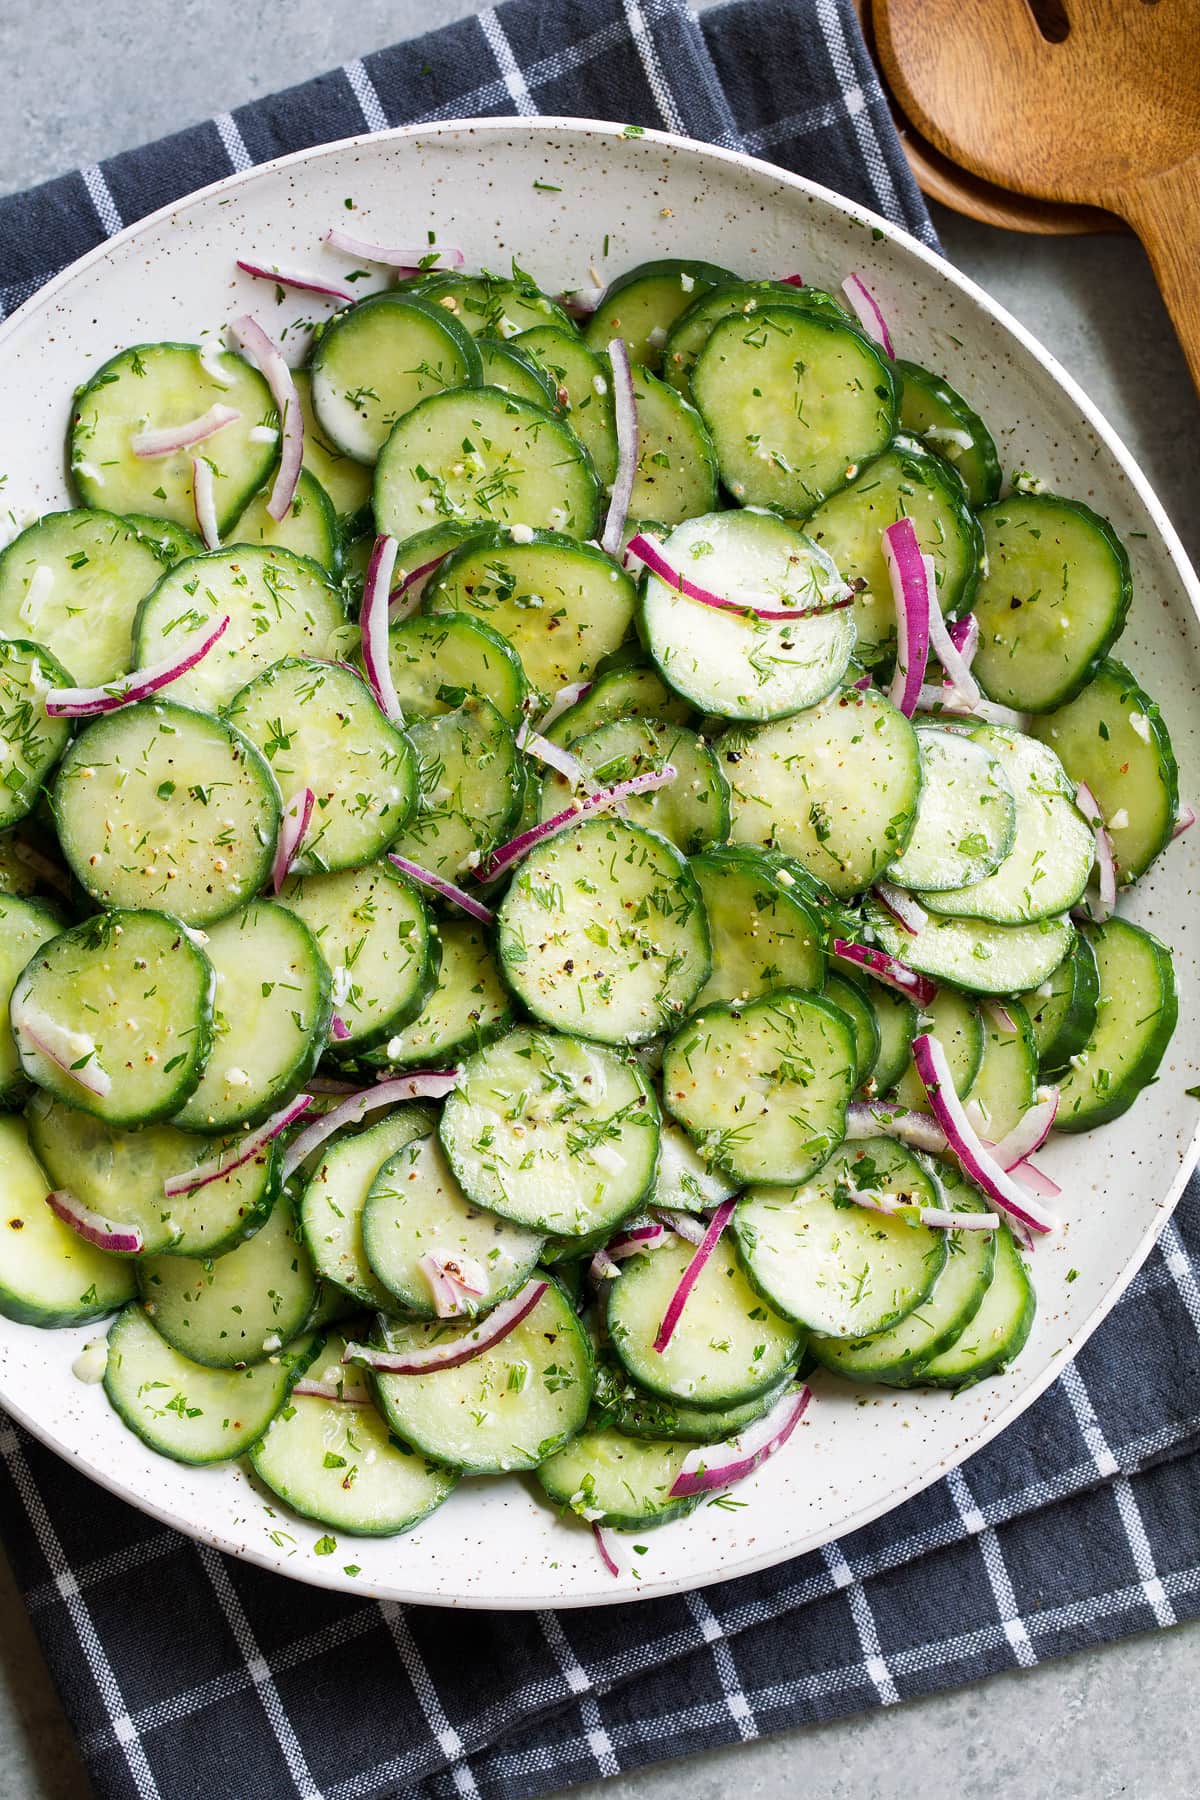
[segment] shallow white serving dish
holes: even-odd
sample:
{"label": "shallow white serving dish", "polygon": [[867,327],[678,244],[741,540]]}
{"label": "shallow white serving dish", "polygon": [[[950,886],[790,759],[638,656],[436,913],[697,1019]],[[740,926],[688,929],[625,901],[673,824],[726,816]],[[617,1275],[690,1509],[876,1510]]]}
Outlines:
{"label": "shallow white serving dish", "polygon": [[[880,299],[901,353],[945,373],[991,424],[1007,470],[1026,468],[1108,515],[1131,548],[1137,595],[1120,651],[1160,700],[1174,735],[1184,796],[1200,796],[1200,590],[1166,517],[1130,457],[1076,385],[1012,318],[916,240],[832,194],[757,160],[655,133],[624,138],[620,127],[554,119],[499,119],[402,130],[319,148],[232,177],[122,233],[52,282],[0,329],[0,473],[8,476],[3,502],[19,518],[67,503],[62,447],[73,385],[120,347],[139,340],[215,334],[233,314],[252,308],[272,330],[315,311],[237,273],[235,255],[249,251],[281,265],[322,267],[321,232],[337,222],[373,239],[423,242],[429,228],[466,248],[471,264],[503,269],[513,255],[553,292],[661,255],[705,256],[757,277],[799,270],[811,282],[834,288],[848,271],[860,270]],[[313,1554],[321,1531],[271,1509],[238,1466],[191,1471],[152,1454],[121,1425],[99,1389],[79,1383],[70,1365],[92,1330],[47,1334],[0,1320],[0,1403],[49,1446],[144,1511],[208,1543],[304,1581],[402,1600],[471,1607],[581,1606],[673,1592],[769,1566],[863,1525],[943,1475],[1019,1416],[1091,1333],[1139,1267],[1177,1199],[1196,1153],[1195,1107],[1182,1092],[1200,1077],[1198,829],[1172,847],[1127,909],[1173,944],[1180,987],[1180,1025],[1158,1080],[1125,1119],[1094,1135],[1052,1143],[1041,1160],[1064,1185],[1062,1237],[1035,1252],[1039,1321],[1014,1369],[959,1397],[837,1387],[825,1380],[789,1448],[738,1492],[748,1505],[732,1512],[708,1506],[676,1525],[645,1534],[638,1580],[608,1576],[585,1529],[561,1523],[521,1480],[469,1482],[424,1526],[403,1539],[344,1540],[335,1554]]]}

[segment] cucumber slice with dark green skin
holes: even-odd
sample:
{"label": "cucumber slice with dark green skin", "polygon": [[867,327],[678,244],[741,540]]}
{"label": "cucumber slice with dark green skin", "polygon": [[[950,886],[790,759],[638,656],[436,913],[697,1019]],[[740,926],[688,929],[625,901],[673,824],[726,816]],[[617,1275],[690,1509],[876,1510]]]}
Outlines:
{"label": "cucumber slice with dark green skin", "polygon": [[653,1187],[658,1146],[658,1109],[651,1087],[637,1065],[604,1046],[520,1026],[466,1062],[441,1114],[440,1136],[450,1164],[464,1192],[474,1203],[511,1221],[548,1234],[577,1237],[615,1226],[641,1204]]}
{"label": "cucumber slice with dark green skin", "polygon": [[804,1182],[821,1166],[844,1137],[846,1108],[854,1088],[855,1048],[853,1023],[830,1002],[816,995],[781,989],[743,1007],[711,1006],[691,1017],[667,1044],[663,1058],[663,1100],[666,1110],[684,1126],[705,1159],[739,1182]]}
{"label": "cucumber slice with dark green skin", "polygon": [[784,306],[762,308],[749,319],[732,316],[714,326],[691,374],[692,396],[713,438],[722,479],[738,503],[774,507],[790,515],[806,516],[847,479],[849,469],[881,453],[895,433],[896,390],[887,360],[851,326],[819,312]]}
{"label": "cucumber slice with dark green skin", "polygon": [[732,1196],[737,1187],[724,1173],[707,1166],[684,1131],[671,1120],[665,1118],[661,1124],[659,1159],[653,1193],[655,1207],[693,1213],[709,1210]]}
{"label": "cucumber slice with dark green skin", "polygon": [[63,928],[62,918],[56,910],[40,900],[0,892],[0,1053],[0,1110],[20,1105],[29,1088],[29,1082],[22,1068],[15,1040],[8,1023],[10,1000],[16,983],[38,948],[58,935]]}
{"label": "cucumber slice with dark green skin", "polygon": [[0,1314],[19,1323],[47,1328],[74,1327],[113,1311],[133,1297],[136,1283],[130,1262],[96,1249],[56,1216],[45,1202],[50,1183],[31,1149],[24,1122],[18,1118],[0,1117]]}
{"label": "cucumber slice with dark green skin", "polygon": [[632,371],[638,422],[638,454],[629,509],[635,516],[651,516],[672,526],[716,507],[718,475],[716,456],[709,433],[698,411],[674,389],[637,364]]}
{"label": "cucumber slice with dark green skin", "polygon": [[529,1012],[547,1026],[613,1044],[633,1044],[658,1037],[685,1015],[711,969],[709,933],[697,883],[683,855],[663,837],[632,822],[599,817],[537,844],[517,869],[498,912],[496,954],[507,981]]}
{"label": "cucumber slice with dark green skin", "polygon": [[995,1255],[992,1279],[975,1314],[951,1345],[920,1365],[913,1373],[916,1384],[961,1389],[1011,1365],[1027,1341],[1035,1319],[1036,1299],[1029,1276],[1009,1227],[1003,1224],[995,1237]]}
{"label": "cucumber slice with dark green skin", "polygon": [[480,336],[475,340],[482,364],[482,384],[497,387],[519,399],[539,405],[553,412],[559,410],[557,387],[532,358],[518,345],[502,340]]}
{"label": "cucumber slice with dark green skin", "polygon": [[740,1262],[753,1288],[785,1317],[825,1339],[857,1339],[891,1327],[921,1304],[943,1271],[947,1256],[946,1234],[901,1218],[889,1217],[853,1203],[850,1191],[883,1192],[920,1207],[940,1206],[941,1193],[929,1172],[906,1147],[886,1138],[873,1138],[839,1149],[816,1177],[800,1188],[786,1186],[752,1187],[738,1203],[731,1226]]}
{"label": "cucumber slice with dark green skin", "polygon": [[[950,1349],[977,1316],[993,1280],[996,1258],[996,1232],[971,1229],[938,1233],[946,1241],[947,1257],[929,1292],[901,1320],[875,1334],[846,1340],[813,1337],[811,1350],[819,1364],[851,1380],[906,1386],[922,1379],[922,1366]],[[957,1212],[987,1212],[987,1203],[956,1170],[938,1165],[938,1179],[944,1191],[940,1203]]]}
{"label": "cucumber slice with dark green skin", "polygon": [[524,793],[523,763],[508,725],[488,700],[470,694],[455,711],[412,722],[408,732],[418,763],[418,794],[416,810],[392,846],[395,853],[459,884],[507,838],[518,817]]}
{"label": "cucumber slice with dark green skin", "polygon": [[38,801],[45,779],[66,750],[71,728],[68,720],[48,717],[45,707],[46,690],[71,685],[71,677],[41,646],[24,640],[0,638],[0,829],[9,828],[28,815]]}
{"label": "cucumber slice with dark green skin", "polygon": [[[629,718],[604,725],[574,741],[570,749],[588,777],[601,788],[670,766],[677,770],[676,779],[649,793],[631,796],[625,803],[630,820],[667,836],[686,856],[726,839],[729,829],[728,789],[718,760],[713,750],[687,727],[650,719]],[[539,808],[540,818],[547,820],[571,805],[574,792],[564,776],[552,771],[543,778]]]}
{"label": "cucumber slice with dark green skin", "polygon": [[279,546],[317,563],[335,578],[341,573],[342,541],[338,519],[331,500],[315,476],[307,469],[302,468],[292,501],[283,519],[277,522],[268,511],[269,489],[263,489],[253,497],[227,536],[227,547],[242,543]]}
{"label": "cucumber slice with dark green skin", "polygon": [[634,1438],[614,1429],[594,1428],[583,1431],[554,1456],[538,1466],[537,1480],[551,1502],[586,1521],[625,1531],[650,1529],[685,1517],[699,1506],[703,1492],[672,1499],[671,1490],[683,1469],[690,1446],[685,1442]]}
{"label": "cucumber slice with dark green skin", "polygon": [[1008,776],[987,742],[929,725],[917,726],[922,766],[922,788],[915,829],[903,854],[889,867],[889,879],[903,887],[931,891],[962,888],[993,873],[1015,847],[1017,807]]}
{"label": "cucumber slice with dark green skin", "polygon": [[[424,1262],[427,1257],[462,1259],[461,1268],[474,1277],[470,1291],[462,1292],[461,1311],[471,1315],[483,1314],[520,1288],[537,1264],[545,1240],[543,1235],[515,1225],[472,1205],[461,1191],[434,1133],[403,1146],[382,1165],[371,1184],[362,1216],[362,1245],[371,1270],[393,1297],[404,1313],[427,1320],[440,1317]],[[477,1270],[482,1273],[482,1291],[476,1294]]]}
{"label": "cucumber slice with dark green skin", "polygon": [[460,611],[483,618],[516,651],[531,687],[547,702],[565,685],[591,677],[601,659],[624,643],[633,623],[637,591],[632,577],[595,546],[579,543],[556,532],[536,532],[530,541],[515,541],[508,532],[494,531],[465,544],[448,558],[426,592],[430,612]]}
{"label": "cucumber slice with dark green skin", "polygon": [[1019,993],[1049,978],[1068,952],[1075,934],[1071,919],[1065,915],[1028,924],[998,924],[975,918],[941,917],[930,912],[914,936],[869,896],[864,904],[863,921],[880,947],[915,971],[955,985],[969,993],[1000,995]]}
{"label": "cucumber slice with dark green skin", "polygon": [[384,716],[373,694],[357,674],[342,665],[289,656],[258,675],[235,695],[226,712],[226,720],[257,746],[271,768],[281,794],[291,798],[309,788],[316,797],[311,819],[290,867],[300,874],[361,867],[381,854],[410,818],[417,797],[417,757],[408,736]]}
{"label": "cucumber slice with dark green skin", "polygon": [[420,1013],[436,982],[439,943],[426,908],[415,887],[385,860],[350,871],[288,878],[278,898],[308,926],[332,975],[331,994],[333,1009],[347,1030],[329,1046],[332,1054],[349,1057],[383,1042]]}
{"label": "cucumber slice with dark green skin", "polygon": [[158,519],[142,514],[126,514],[124,523],[133,528],[141,539],[151,547],[164,565],[168,568],[190,557],[203,554],[205,547],[199,536],[193,531],[172,520]]}
{"label": "cucumber slice with dark green skin", "polygon": [[731,839],[782,852],[795,859],[839,897],[848,897],[866,889],[906,846],[915,824],[922,780],[918,741],[912,725],[877,689],[844,688],[801,713],[754,729],[735,728],[719,739],[716,750],[731,787]]}
{"label": "cucumber slice with dark green skin", "polygon": [[880,1036],[875,1011],[860,987],[839,974],[831,972],[825,976],[824,995],[849,1018],[854,1028],[856,1085],[861,1088],[871,1077],[880,1051]]}
{"label": "cucumber slice with dark green skin", "polygon": [[[258,429],[279,425],[274,401],[264,377],[243,357],[217,348],[165,342],[130,347],[109,360],[75,394],[67,452],[73,484],[84,505],[165,518],[193,529],[197,520],[192,487],[193,449],[184,448],[162,457],[138,458],[131,444],[139,431],[190,422],[216,404],[232,408],[238,416],[205,442],[202,453],[213,466],[214,501],[218,530],[224,534],[267,479],[278,454],[278,438],[256,438]],[[76,663],[64,658],[80,680],[86,679]]]}
{"label": "cucumber slice with dark green skin", "polygon": [[268,900],[257,900],[209,929],[203,949],[214,971],[213,1041],[201,1081],[175,1119],[182,1128],[207,1133],[243,1131],[263,1122],[306,1082],[317,1066],[328,1036],[331,1011],[331,974],[309,929],[297,914]]}
{"label": "cucumber slice with dark green skin", "polygon": [[54,801],[62,850],[81,885],[103,906],[168,908],[191,925],[206,925],[234,911],[264,885],[270,871],[280,820],[280,794],[268,765],[257,747],[223,719],[157,698],[101,716],[82,730],[63,759],[54,787]]}
{"label": "cucumber slice with dark green skin", "polygon": [[712,952],[711,974],[693,1003],[699,1008],[718,1001],[745,1002],[780,986],[820,990],[826,973],[821,928],[812,911],[795,892],[779,881],[768,860],[750,849],[720,845],[695,857],[691,864],[709,924]]}
{"label": "cucumber slice with dark green skin", "polygon": [[972,669],[988,698],[1025,712],[1047,713],[1073,699],[1091,680],[1124,626],[1133,594],[1127,552],[1109,523],[1085,504],[1052,494],[1017,494],[995,502],[981,513],[987,561],[973,604],[979,625],[979,643]]}
{"label": "cucumber slice with dark green skin", "polygon": [[616,476],[617,444],[610,371],[606,355],[590,350],[575,331],[542,325],[520,333],[511,346],[528,354],[546,373],[554,386],[558,405],[564,409],[567,421],[590,454],[600,480],[608,486]]}
{"label": "cucumber slice with dark green skin", "polygon": [[[592,1355],[590,1343],[566,1294],[553,1277],[539,1272],[545,1290],[525,1318],[497,1344],[457,1366],[416,1375],[376,1375],[371,1382],[377,1405],[395,1434],[438,1462],[472,1474],[497,1474],[533,1469],[553,1455],[584,1427],[592,1395]],[[379,1338],[387,1347],[399,1349],[452,1341],[473,1329],[470,1321],[428,1323],[380,1320]]]}
{"label": "cucumber slice with dark green skin", "polygon": [[[750,508],[690,518],[670,534],[664,550],[671,567],[720,594],[743,592],[760,593],[773,608],[796,608],[795,620],[765,620],[748,613],[710,609],[648,571],[640,611],[639,628],[651,657],[667,682],[700,710],[728,719],[760,721],[795,713],[826,697],[843,680],[854,645],[855,629],[849,608],[839,607],[846,585],[830,558],[809,539],[775,515]],[[827,608],[818,616],[798,616],[812,608]]]}
{"label": "cucumber slice with dark green skin", "polygon": [[59,1100],[39,1092],[29,1104],[27,1119],[32,1147],[55,1186],[69,1188],[87,1207],[119,1223],[138,1226],[144,1238],[143,1255],[174,1254],[193,1258],[221,1256],[254,1234],[269,1216],[280,1188],[279,1155],[269,1146],[221,1179],[167,1200],[163,1185],[166,1178],[185,1173],[236,1144],[183,1132],[172,1125],[157,1125],[130,1131],[118,1130]]}
{"label": "cucumber slice with dark green skin", "polygon": [[340,529],[345,535],[369,510],[373,480],[373,467],[358,462],[333,444],[323,430],[313,411],[310,370],[302,369],[291,372],[299,399],[304,429],[303,465],[317,480],[333,505]]}
{"label": "cucumber slice with dark green skin", "polygon": [[180,644],[194,633],[207,633],[226,615],[231,622],[211,651],[171,685],[171,700],[217,712],[258,672],[289,655],[335,660],[345,655],[357,639],[347,620],[340,590],[320,566],[279,546],[243,546],[179,564],[165,574],[139,608],[134,637],[134,656],[138,667],[177,655]]}
{"label": "cucumber slice with dark green skin", "polygon": [[341,1135],[322,1148],[309,1166],[298,1212],[304,1239],[318,1276],[365,1306],[386,1310],[395,1306],[394,1298],[378,1279],[367,1261],[363,1239],[362,1220],[368,1194],[379,1170],[404,1146],[427,1135],[432,1121],[426,1108],[401,1105],[376,1124],[357,1132]]}
{"label": "cucumber slice with dark green skin", "polygon": [[508,725],[516,727],[522,716],[527,686],[518,656],[510,644],[483,619],[462,613],[415,614],[392,625],[388,635],[389,662],[403,717],[423,718],[454,710],[469,693],[492,702]]}
{"label": "cucumber slice with dark green skin", "polygon": [[9,1008],[20,1061],[29,1079],[69,1104],[118,1126],[142,1125],[173,1116],[198,1084],[211,1041],[213,978],[211,967],[178,920],[157,912],[116,910],[96,916],[40,945],[16,982]]}
{"label": "cucumber slice with dark green skin", "polygon": [[603,352],[615,337],[624,340],[631,360],[657,372],[669,331],[677,318],[704,292],[736,280],[731,272],[719,266],[694,259],[661,259],[636,266],[611,282],[588,321],[584,335],[590,348]]}
{"label": "cucumber slice with dark green skin", "polygon": [[728,1236],[719,1240],[695,1282],[669,1341],[661,1351],[654,1347],[664,1316],[696,1249],[688,1243],[671,1242],[651,1254],[635,1256],[621,1265],[620,1275],[607,1286],[607,1333],[614,1353],[633,1381],[652,1396],[701,1408],[723,1409],[746,1404],[774,1389],[794,1369],[806,1341],[802,1329],[764,1301],[747,1279]]}
{"label": "cucumber slice with dark green skin", "polygon": [[505,278],[485,271],[477,274],[437,273],[421,286],[420,293],[427,302],[443,310],[472,337],[486,336],[507,340],[533,328],[549,325],[568,331],[575,330],[569,315],[558,303],[540,290],[528,276],[514,268],[513,278]]}
{"label": "cucumber slice with dark green skin", "polygon": [[46,514],[0,551],[0,635],[19,640],[30,640],[46,648],[63,668],[70,670],[73,681],[83,685],[104,685],[131,667],[131,637],[139,604],[163,575],[163,564],[153,547],[128,522],[107,511],[75,510]]}
{"label": "cucumber slice with dark green skin", "polygon": [[314,347],[309,369],[311,403],[323,432],[338,449],[361,463],[374,463],[396,421],[431,394],[480,385],[480,356],[471,338],[445,308],[434,306],[419,296],[401,291],[372,295],[328,321]]}
{"label": "cucumber slice with dark green skin", "polygon": [[496,387],[460,388],[428,396],[398,420],[378,456],[373,494],[374,513],[379,530],[403,540],[444,515],[483,524],[557,530],[582,540],[596,535],[601,487],[586,451],[569,427],[545,408],[522,401]]}
{"label": "cucumber slice with dark green skin", "polygon": [[1175,1028],[1178,1007],[1171,951],[1150,933],[1128,921],[1114,918],[1086,930],[1097,959],[1099,994],[1097,1021],[1084,1049],[1076,1054],[1059,1085],[1060,1101],[1054,1129],[1061,1131],[1085,1131],[1123,1115],[1155,1076]]}
{"label": "cucumber slice with dark green skin", "polygon": [[947,460],[964,483],[972,507],[981,507],[998,497],[1003,475],[995,443],[983,420],[945,379],[912,362],[897,358],[893,366],[901,384],[900,423],[903,432],[921,440],[927,449]]}
{"label": "cucumber slice with dark green skin", "polygon": [[925,453],[909,440],[899,439],[871,461],[846,468],[846,483],[805,519],[805,530],[832,557],[845,581],[857,589],[854,613],[858,641],[857,653],[867,664],[877,663],[895,641],[895,605],[883,550],[883,531],[902,516],[911,517],[921,548],[933,559],[937,602],[945,615],[969,610],[979,576],[983,553],[983,537],[960,480],[946,463]]}
{"label": "cucumber slice with dark green skin", "polygon": [[500,975],[483,928],[471,919],[443,918],[437,925],[441,954],[436,986],[418,1015],[362,1059],[365,1066],[386,1069],[452,1067],[506,1033],[515,1020],[513,1001]]}
{"label": "cucumber slice with dark green skin", "polygon": [[[901,1076],[911,1059],[911,1042],[917,1031],[917,1008],[906,997],[858,973],[852,966],[832,957],[829,965],[839,980],[855,987],[872,1009],[875,1020],[879,1045],[874,1066],[866,1085],[871,1095],[887,1093]],[[834,993],[834,1004],[839,1003]]]}
{"label": "cucumber slice with dark green skin", "polygon": [[[457,1476],[409,1449],[393,1436],[372,1402],[358,1404],[293,1393],[265,1434],[249,1451],[254,1474],[295,1513],[347,1535],[373,1537],[395,1536],[417,1526],[447,1498],[457,1484]],[[348,1373],[339,1362],[345,1339],[336,1335],[329,1338],[313,1366],[314,1379],[331,1380]]]}
{"label": "cucumber slice with dark green skin", "polygon": [[265,1361],[303,1329],[317,1294],[313,1266],[300,1238],[290,1201],[282,1195],[259,1230],[250,1238],[216,1258],[194,1258],[177,1254],[137,1258],[137,1278],[143,1306],[159,1334],[178,1351],[206,1367],[237,1368]]}
{"label": "cucumber slice with dark green skin", "polygon": [[606,1356],[597,1359],[591,1428],[620,1432],[623,1436],[669,1443],[722,1443],[736,1436],[765,1414],[783,1397],[792,1377],[786,1376],[777,1386],[741,1405],[724,1409],[705,1408],[654,1396],[636,1387],[620,1364]]}
{"label": "cucumber slice with dark green skin", "polygon": [[799,289],[787,283],[770,281],[741,282],[735,280],[698,294],[669,330],[663,350],[662,377],[686,397],[691,398],[690,378],[697,358],[716,324],[727,317],[751,318],[761,307],[785,305],[824,311],[841,320],[845,319],[844,311],[830,295],[819,289]]}
{"label": "cucumber slice with dark green skin", "polygon": [[1087,783],[1098,803],[1113,845],[1119,880],[1128,883],[1141,876],[1172,838],[1179,807],[1178,770],[1168,730],[1158,707],[1124,664],[1107,657],[1084,690],[1064,706],[1033,721],[1032,732],[1057,753],[1072,784]]}
{"label": "cucumber slice with dark green skin", "polygon": [[1057,970],[1043,984],[1019,997],[1028,1015],[1043,1078],[1058,1077],[1068,1068],[1071,1058],[1084,1049],[1096,1025],[1099,996],[1099,978],[1095,952],[1089,938],[1080,932]]}
{"label": "cucumber slice with dark green skin", "polygon": [[984,1049],[982,1061],[970,1089],[971,1106],[982,1118],[981,1135],[992,1142],[999,1142],[1013,1129],[1035,1100],[1038,1070],[1037,1052],[1028,1016],[1018,1000],[1005,1000],[1004,1009],[1016,1029],[1009,1030],[991,1008],[983,1019]]}
{"label": "cucumber slice with dark green skin", "polygon": [[[920,1029],[935,1034],[945,1051],[956,1094],[962,1099],[971,1093],[985,1056],[985,1034],[983,1020],[976,1004],[952,987],[940,987],[929,1003],[922,1008]],[[905,1108],[927,1113],[932,1112],[928,1098],[907,1046],[903,1070],[895,1085],[896,1100]],[[909,1045],[918,1028],[915,1021]]]}
{"label": "cucumber slice with dark green skin", "polygon": [[598,675],[586,693],[549,726],[544,734],[549,740],[567,748],[602,725],[630,718],[650,718],[671,723],[687,723],[693,716],[693,709],[665,686],[655,669],[634,665],[614,669]]}
{"label": "cucumber slice with dark green skin", "polygon": [[109,1331],[104,1386],[108,1399],[125,1424],[152,1449],[183,1464],[204,1465],[231,1460],[251,1448],[285,1404],[291,1389],[320,1347],[320,1337],[305,1337],[268,1360],[241,1370],[206,1368],[173,1349],[155,1330],[139,1302],[122,1310]]}

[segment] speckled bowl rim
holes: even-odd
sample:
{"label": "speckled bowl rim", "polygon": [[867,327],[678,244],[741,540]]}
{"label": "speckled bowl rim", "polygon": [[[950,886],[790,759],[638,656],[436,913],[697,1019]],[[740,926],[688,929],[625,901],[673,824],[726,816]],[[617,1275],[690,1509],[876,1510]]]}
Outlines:
{"label": "speckled bowl rim", "polygon": [[[621,123],[559,115],[505,115],[496,117],[455,119],[358,134],[294,152],[234,173],[150,213],[104,241],[58,273],[0,324],[0,356],[9,336],[114,248],[215,197],[280,172],[351,150],[371,150],[382,143],[468,133],[475,136],[574,133],[640,144],[703,161],[726,163],[761,175],[880,233],[947,282],[1017,342],[1047,372],[1115,460],[1151,520],[1199,622],[1200,583],[1172,523],[1133,456],[1085,391],[1033,334],[970,279],[902,227],[827,188],[756,156],[649,128],[630,138]],[[566,1589],[551,1603],[562,1608],[625,1603],[679,1593],[769,1568],[864,1527],[926,1489],[996,1438],[1036,1401],[1099,1326],[1143,1264],[1175,1208],[1200,1154],[1200,1126],[1196,1127],[1173,1180],[1132,1255],[1072,1337],[1049,1356],[1036,1377],[954,1451],[866,1506],[848,1510],[830,1529],[680,1576],[661,1578],[630,1589]],[[547,1601],[458,1595],[372,1582],[368,1587],[344,1577],[338,1567],[292,1565],[284,1556],[193,1521],[141,1496],[113,1469],[91,1464],[16,1395],[2,1394],[2,1404],[32,1435],[114,1494],[165,1525],[231,1555],[310,1585],[371,1597],[464,1609],[524,1610]]]}

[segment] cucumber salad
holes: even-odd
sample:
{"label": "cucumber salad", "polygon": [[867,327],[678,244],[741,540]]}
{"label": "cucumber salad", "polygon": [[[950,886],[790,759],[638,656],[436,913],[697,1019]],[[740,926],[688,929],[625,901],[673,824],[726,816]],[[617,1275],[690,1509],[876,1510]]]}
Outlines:
{"label": "cucumber salad", "polygon": [[269,1501],[346,1535],[405,1532],[447,1499],[461,1477],[531,1472],[545,1504],[590,1526],[614,1574],[619,1540],[715,1500],[781,1448],[834,1381],[960,1389],[1010,1365],[1032,1329],[1037,1240],[1062,1229],[1074,1206],[1034,1160],[1049,1133],[1093,1130],[1122,1115],[1157,1072],[1177,1016],[1171,952],[1117,905],[1193,814],[1181,805],[1167,724],[1115,650],[1132,598],[1122,542],[1089,506],[1002,472],[987,425],[941,376],[898,356],[874,294],[852,273],[837,293],[682,259],[640,265],[596,293],[550,296],[522,271],[467,273],[462,253],[368,244],[332,230],[311,274],[241,262],[255,297],[302,288],[322,320],[277,338],[250,312],[218,340],[137,344],[86,375],[71,404],[67,457],[77,504],[27,524],[0,557],[0,1311],[30,1327],[101,1326],[75,1365],[147,1446],[190,1465],[238,1458]]}

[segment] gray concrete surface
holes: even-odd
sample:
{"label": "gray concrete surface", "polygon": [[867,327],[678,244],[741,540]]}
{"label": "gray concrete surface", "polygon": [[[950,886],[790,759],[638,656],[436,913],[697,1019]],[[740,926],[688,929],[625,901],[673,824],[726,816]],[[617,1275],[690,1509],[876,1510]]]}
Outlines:
{"label": "gray concrete surface", "polygon": [[[1200,1624],[1117,1645],[914,1703],[575,1790],[581,1800],[665,1800],[686,1789],[692,1800],[719,1800],[736,1790],[745,1800],[780,1800],[801,1790],[821,1800],[993,1800],[1019,1793],[1023,1800],[1172,1800],[1195,1792],[1200,1736],[1194,1693],[1200,1662]],[[473,10],[473,0],[356,0],[353,10],[315,0],[252,7],[232,0],[108,0],[102,10],[75,0],[36,9],[23,0],[0,3],[0,66],[5,70],[5,130],[0,133],[0,192],[18,189],[84,161],[95,160]],[[1196,475],[1200,411],[1142,254],[1129,238],[1051,240],[1005,235],[940,212],[937,221],[950,257],[1023,320],[1079,378],[1140,459],[1195,558],[1200,558]],[[88,1783],[9,1572],[0,1558],[0,1795],[5,1800],[87,1800]]]}

